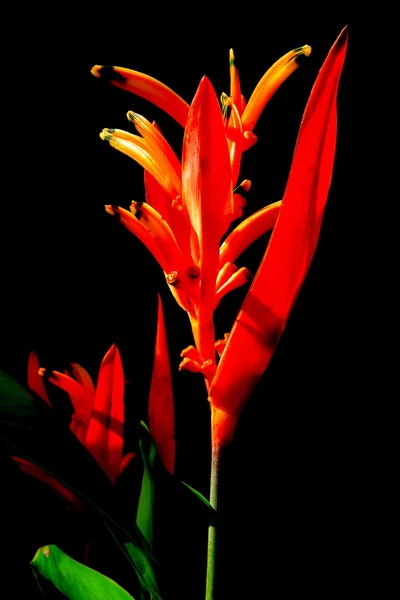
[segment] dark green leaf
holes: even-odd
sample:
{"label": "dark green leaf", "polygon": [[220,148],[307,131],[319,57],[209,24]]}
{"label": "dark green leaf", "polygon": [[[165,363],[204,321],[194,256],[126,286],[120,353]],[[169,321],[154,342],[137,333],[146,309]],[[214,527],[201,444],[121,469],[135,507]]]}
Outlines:
{"label": "dark green leaf", "polygon": [[154,465],[157,455],[156,445],[151,441],[147,442],[141,438],[139,445],[142,456],[144,467],[143,472],[142,483],[137,512],[136,523],[151,548],[153,540],[153,523],[154,501],[154,481],[153,477]]}

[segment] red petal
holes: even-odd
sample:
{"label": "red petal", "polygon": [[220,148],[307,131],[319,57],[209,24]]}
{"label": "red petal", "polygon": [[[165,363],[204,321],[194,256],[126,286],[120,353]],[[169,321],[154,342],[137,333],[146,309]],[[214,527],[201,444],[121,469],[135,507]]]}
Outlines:
{"label": "red petal", "polygon": [[149,416],[149,428],[154,440],[159,455],[166,469],[172,474],[174,470],[175,456],[175,426],[173,392],[169,358],[165,326],[161,298],[158,294],[158,321],[155,348],[155,355],[153,367],[149,398],[148,412]]}
{"label": "red petal", "polygon": [[103,360],[99,372],[93,408],[88,427],[85,444],[88,449],[109,478],[114,484],[120,470],[123,446],[124,408],[124,374],[119,352],[115,344],[108,351]]}
{"label": "red petal", "polygon": [[88,394],[92,394],[94,398],[95,388],[92,380],[88,372],[82,367],[78,363],[71,362],[70,364],[73,375],[80,384],[84,387]]}
{"label": "red petal", "polygon": [[51,407],[51,404],[49,399],[42,379],[39,373],[39,362],[36,353],[32,350],[28,359],[28,366],[27,383],[29,388],[33,391],[41,398]]}
{"label": "red petal", "polygon": [[10,457],[17,463],[21,471],[44,483],[62,498],[67,503],[76,507],[81,507],[82,501],[56,479],[29,461],[15,456]]}
{"label": "red petal", "polygon": [[[218,371],[210,390],[210,401],[214,407],[215,421],[222,424],[214,430],[219,442],[226,445],[233,433],[237,417],[271,359],[310,264],[317,242],[332,174],[336,140],[336,96],[347,45],[347,31],[344,29],[327,56],[312,90],[300,128],[290,173],[279,216],[266,253],[249,292],[238,315],[219,365]],[[224,413],[230,416],[233,420],[220,419]]]}
{"label": "red petal", "polygon": [[229,150],[219,103],[213,87],[207,78],[203,76],[189,111],[183,143],[182,176],[182,185],[183,203],[188,212],[193,227],[199,240],[200,252],[201,285],[199,318],[200,346],[199,350],[206,359],[213,358],[215,353],[212,327],[202,327],[211,320],[214,304],[216,278],[218,273],[218,265],[219,243],[227,222],[227,216],[233,212],[233,199]]}
{"label": "red petal", "polygon": [[[85,444],[86,433],[94,400],[94,393],[88,388],[83,386],[67,374],[55,371],[52,371],[48,379],[52,383],[67,392],[69,396],[75,412],[72,417],[70,429],[81,443]],[[44,369],[40,371],[44,374]]]}

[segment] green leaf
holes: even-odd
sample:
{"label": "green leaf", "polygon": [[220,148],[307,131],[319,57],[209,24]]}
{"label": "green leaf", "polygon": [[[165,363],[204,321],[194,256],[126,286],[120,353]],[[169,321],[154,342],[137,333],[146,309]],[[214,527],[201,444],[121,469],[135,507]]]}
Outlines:
{"label": "green leaf", "polygon": [[153,520],[154,498],[154,483],[153,474],[154,466],[157,455],[157,451],[154,442],[147,440],[147,444],[143,438],[139,441],[139,445],[144,465],[141,490],[138,506],[136,519],[136,523],[151,548],[153,539]]}
{"label": "green leaf", "polygon": [[198,491],[186,483],[182,481],[179,482],[184,486],[202,502],[207,508],[211,513],[216,513],[215,509],[214,509],[206,498]]}
{"label": "green leaf", "polygon": [[[161,460],[158,455],[155,455],[152,460],[150,470],[154,483],[154,481],[166,490],[168,488],[171,493],[179,495],[182,489],[187,490],[198,500],[200,500],[203,507],[206,507],[209,512],[213,514],[217,512],[212,508],[208,500],[198,491],[188,484],[172,475],[164,467]],[[155,445],[150,432],[145,422],[141,421],[140,424],[144,429],[142,439],[146,439],[148,443]],[[142,457],[144,462],[147,460],[142,450]]]}
{"label": "green leaf", "polygon": [[156,574],[158,563],[141,532],[135,523],[122,523],[115,500],[114,488],[100,467],[88,451],[58,419],[55,411],[40,399],[35,399],[34,394],[29,392],[0,369],[0,436],[12,449],[13,453],[23,456],[57,479],[70,490],[89,504],[118,529],[120,534],[127,538],[132,546],[130,555],[133,567],[143,588],[152,594],[157,600],[161,600]]}
{"label": "green leaf", "polygon": [[93,569],[86,566],[71,558],[54,545],[48,545],[38,549],[31,563],[32,567],[43,577],[49,581],[70,600],[102,600],[106,599],[115,600],[135,600],[131,595],[114,581]]}

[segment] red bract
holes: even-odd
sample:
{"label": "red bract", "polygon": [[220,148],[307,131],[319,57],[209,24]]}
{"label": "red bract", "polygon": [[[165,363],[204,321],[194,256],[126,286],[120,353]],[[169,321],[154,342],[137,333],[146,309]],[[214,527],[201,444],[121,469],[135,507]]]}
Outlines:
{"label": "red bract", "polygon": [[[70,429],[81,443],[85,446],[96,460],[114,485],[118,476],[126,467],[135,454],[131,452],[123,457],[124,398],[124,378],[121,360],[117,347],[113,345],[105,355],[100,368],[96,388],[93,384],[91,377],[84,368],[75,363],[70,363],[73,376],[53,370],[49,376],[49,381],[67,392],[71,400],[74,410],[71,420]],[[35,477],[45,483],[76,509],[82,506],[77,497],[55,479],[29,461],[13,456],[22,471]],[[46,369],[40,368],[36,354],[31,351],[28,363],[28,386],[51,406],[42,378]]]}
{"label": "red bract", "polygon": [[233,326],[209,392],[209,397],[213,414],[213,436],[215,445],[225,445],[229,443],[233,434],[238,416],[267,366],[277,345],[311,262],[317,243],[331,179],[336,145],[336,99],[339,80],[343,65],[347,46],[347,30],[345,27],[330,51],[321,69],[308,101],[300,128],[281,209],[266,252],[250,289]]}
{"label": "red bract", "polygon": [[173,475],[175,460],[175,423],[173,393],[168,350],[163,311],[160,295],[158,298],[158,320],[154,359],[148,405],[149,429],[154,439],[159,456],[166,469]]}

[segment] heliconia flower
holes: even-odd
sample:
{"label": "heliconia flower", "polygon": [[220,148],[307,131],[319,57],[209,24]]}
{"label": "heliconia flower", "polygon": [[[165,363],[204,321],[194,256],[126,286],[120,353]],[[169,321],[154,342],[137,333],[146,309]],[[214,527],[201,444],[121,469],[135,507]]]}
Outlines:
{"label": "heliconia flower", "polygon": [[158,296],[158,316],[154,359],[149,396],[148,407],[149,430],[153,437],[160,459],[167,470],[173,475],[175,462],[175,450],[176,446],[175,437],[175,426],[174,405],[172,383],[168,350],[163,311],[160,294]]}
{"label": "heliconia flower", "polygon": [[[180,306],[188,312],[197,348],[207,360],[215,360],[213,319],[213,313],[224,294],[248,282],[251,276],[247,269],[225,264],[233,261],[229,257],[235,255],[235,259],[258,237],[273,227],[278,213],[278,203],[265,211],[259,211],[243,222],[228,238],[220,250],[221,239],[233,221],[242,215],[242,209],[246,202],[238,190],[248,191],[251,183],[246,179],[237,188],[233,188],[232,169],[238,172],[240,161],[235,149],[239,142],[229,138],[216,94],[208,78],[203,76],[187,115],[183,143],[182,164],[156,126],[130,110],[128,117],[142,137],[120,130],[104,129],[100,136],[111,145],[139,162],[145,169],[146,202],[131,202],[130,211],[114,205],[106,205],[107,212],[118,217],[124,225],[142,241],[160,264],[172,292]],[[241,123],[238,111],[235,107],[232,112],[240,129]]]}
{"label": "heliconia flower", "polygon": [[[104,357],[100,367],[96,387],[88,374],[81,366],[72,363],[71,367],[74,378],[62,372],[53,371],[48,375],[48,380],[68,393],[74,409],[70,429],[94,457],[112,483],[115,483],[121,469],[123,445],[124,410],[124,377],[122,363],[118,349],[114,343]],[[44,376],[45,370],[40,368],[39,373]]]}
{"label": "heliconia flower", "polygon": [[[76,363],[71,363],[72,377],[66,373],[52,371],[47,379],[68,393],[74,409],[69,429],[90,452],[113,484],[135,455],[132,451],[122,457],[124,414],[124,377],[120,356],[115,343],[105,355],[100,368],[96,388],[90,376],[85,369]],[[13,456],[14,460],[22,471],[45,483],[76,510],[80,510],[82,502],[54,478],[29,461]],[[31,351],[28,362],[28,386],[47,403],[51,406],[48,396],[43,384],[44,369],[39,367],[39,362],[35,353]]]}
{"label": "heliconia flower", "polygon": [[347,27],[341,33],[327,56],[311,92],[300,127],[290,172],[279,215],[264,257],[229,335],[219,347],[222,356],[209,390],[209,399],[212,411],[213,444],[220,447],[229,444],[235,429],[238,416],[254,389],[271,358],[281,336],[310,265],[317,243],[331,180],[335,153],[337,120],[336,97],[347,46]]}

